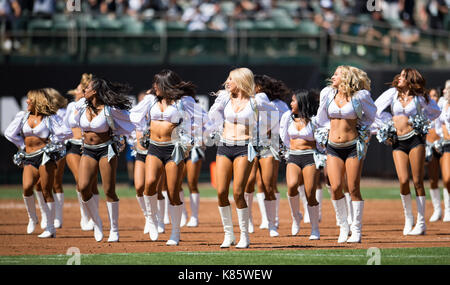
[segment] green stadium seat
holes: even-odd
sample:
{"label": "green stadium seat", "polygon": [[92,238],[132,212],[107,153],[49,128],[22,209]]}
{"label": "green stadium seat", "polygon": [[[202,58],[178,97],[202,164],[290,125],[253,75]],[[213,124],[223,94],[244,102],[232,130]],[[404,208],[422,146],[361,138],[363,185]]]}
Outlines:
{"label": "green stadium seat", "polygon": [[276,29],[285,30],[292,30],[297,28],[297,24],[289,17],[290,18],[277,18],[273,19],[274,24]]}
{"label": "green stadium seat", "polygon": [[144,29],[144,23],[140,22],[130,22],[123,24],[123,30],[128,34],[132,34],[139,35],[143,33]]}
{"label": "green stadium seat", "polygon": [[28,30],[31,31],[35,31],[39,30],[40,31],[47,30],[51,30],[53,25],[53,21],[48,19],[33,19],[29,21],[28,26]]}
{"label": "green stadium seat", "polygon": [[232,15],[234,10],[235,6],[234,2],[228,1],[223,1],[225,2],[221,2],[220,5],[221,9],[225,15],[230,16]]}
{"label": "green stadium seat", "polygon": [[276,3],[276,6],[285,10],[290,14],[296,13],[296,12],[299,7],[299,5],[298,1],[280,1]]}
{"label": "green stadium seat", "polygon": [[98,18],[99,28],[103,30],[110,30],[117,31],[121,29],[123,25],[121,21],[107,16],[106,15],[104,16],[99,16]]}
{"label": "green stadium seat", "polygon": [[254,22],[254,28],[252,29],[259,30],[273,30],[275,27],[275,23],[273,21],[269,20],[258,20]]}
{"label": "green stadium seat", "polygon": [[236,21],[235,24],[236,29],[249,30],[254,28],[255,26],[254,22],[249,20],[239,20],[241,21]]}
{"label": "green stadium seat", "polygon": [[313,22],[308,20],[304,20],[300,22],[298,26],[298,30],[302,33],[304,33],[310,35],[318,35],[320,31],[320,28]]}
{"label": "green stadium seat", "polygon": [[172,31],[187,31],[187,24],[185,22],[181,21],[167,21],[166,24],[166,29]]}

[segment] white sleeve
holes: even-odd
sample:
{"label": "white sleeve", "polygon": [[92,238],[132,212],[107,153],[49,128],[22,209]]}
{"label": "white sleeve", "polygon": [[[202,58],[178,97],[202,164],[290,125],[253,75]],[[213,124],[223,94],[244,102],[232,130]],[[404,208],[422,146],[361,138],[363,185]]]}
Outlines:
{"label": "white sleeve", "polygon": [[135,129],[135,125],[130,121],[130,115],[129,111],[125,110],[119,109],[113,107],[109,110],[111,110],[111,115],[113,119],[114,123],[115,131],[114,129],[114,134],[121,136],[122,135],[128,135]]}
{"label": "white sleeve", "polygon": [[141,131],[145,131],[148,125],[148,121],[147,114],[148,114],[150,109],[156,102],[157,101],[156,96],[155,96],[151,94],[144,96],[143,100],[140,102],[130,110],[130,120],[135,126],[137,130]]}
{"label": "white sleeve", "polygon": [[269,130],[273,135],[278,135],[279,129],[279,123],[280,119],[279,117],[279,113],[276,107],[269,99],[265,93],[259,93],[255,95],[255,99],[259,115],[258,121],[259,119],[260,133],[265,135]]}
{"label": "white sleeve", "polygon": [[368,126],[372,125],[375,120],[375,118],[377,114],[377,108],[373,100],[369,91],[365,90],[360,90],[354,95],[358,96],[362,106],[363,114],[361,121],[362,125],[364,126]]}
{"label": "white sleeve", "polygon": [[62,118],[60,116],[56,115],[52,115],[47,118],[50,120],[51,129],[50,131],[52,135],[51,136],[51,141],[56,142],[62,142],[67,139],[71,137],[72,137],[72,133],[71,129],[67,127],[64,123]]}
{"label": "white sleeve", "polygon": [[290,148],[290,138],[288,132],[289,125],[291,113],[290,111],[286,111],[282,116],[280,122],[280,137],[284,145],[288,148]]}
{"label": "white sleeve", "polygon": [[203,109],[200,104],[197,103],[191,96],[185,96],[181,98],[183,105],[184,110],[188,113],[191,122],[190,127],[193,132],[194,139],[196,143],[201,144],[202,142],[203,133],[208,122],[208,115]]}
{"label": "white sleeve", "polygon": [[71,116],[68,120],[73,123],[72,127],[76,127],[79,128],[80,126],[80,119],[83,111],[85,110],[86,106],[86,100],[85,98],[81,98],[81,99],[74,103],[74,109],[71,115],[69,116]]}
{"label": "white sleeve", "polygon": [[441,110],[437,104],[434,100],[430,99],[427,105],[425,98],[421,96],[419,98],[419,101],[423,110],[423,112],[427,118],[431,121],[435,120],[440,115],[441,111]]}
{"label": "white sleeve", "polygon": [[11,123],[10,123],[5,131],[4,135],[6,139],[13,143],[20,149],[24,149],[25,147],[24,139],[21,134],[21,129],[22,125],[21,123],[26,113],[25,111],[19,111],[21,112],[17,113],[15,117]]}
{"label": "white sleeve", "polygon": [[315,125],[319,128],[325,128],[329,129],[330,127],[330,120],[328,116],[327,104],[329,99],[329,97],[334,95],[334,89],[330,87],[325,87],[320,93],[320,102],[317,113],[314,120]]}
{"label": "white sleeve", "polygon": [[227,91],[223,90],[224,91],[219,91],[219,93],[214,103],[209,110],[208,115],[209,120],[208,121],[205,126],[205,130],[207,134],[213,133],[213,132],[217,130],[221,131],[223,129],[224,115],[224,111],[225,105],[229,99],[230,97],[229,93]]}
{"label": "white sleeve", "polygon": [[391,88],[382,93],[375,101],[375,105],[377,109],[376,112],[377,116],[380,116],[385,109],[392,104],[392,102],[397,93],[397,89],[393,87],[394,88]]}

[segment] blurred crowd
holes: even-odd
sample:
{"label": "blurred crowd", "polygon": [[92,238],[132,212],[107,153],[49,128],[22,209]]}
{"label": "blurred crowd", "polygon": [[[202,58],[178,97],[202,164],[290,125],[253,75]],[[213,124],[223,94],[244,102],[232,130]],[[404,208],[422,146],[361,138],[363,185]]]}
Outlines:
{"label": "blurred crowd", "polygon": [[[227,28],[229,18],[240,20],[245,19],[269,19],[273,10],[277,8],[281,3],[294,2],[298,4],[296,9],[288,14],[295,20],[306,17],[313,17],[316,24],[333,32],[338,26],[335,22],[345,17],[358,16],[362,14],[371,14],[375,21],[405,21],[421,30],[436,29],[444,29],[446,18],[449,12],[450,0],[301,0],[246,0],[242,1],[230,0],[0,0],[0,18],[12,20],[23,15],[35,17],[48,17],[59,12],[58,8],[65,10],[67,2],[82,1],[82,12],[94,14],[110,14],[118,16],[125,15],[140,17],[148,16],[187,23],[190,30],[202,30],[206,29],[223,30]],[[373,11],[367,11],[367,2],[373,3],[382,11],[375,16]],[[230,10],[222,8],[225,1],[228,5]]]}
{"label": "blurred crowd", "polygon": [[[420,41],[420,35],[424,32],[448,31],[450,24],[450,0],[282,0],[245,0],[241,1],[231,0],[0,0],[0,20],[6,24],[6,31],[14,29],[14,20],[21,17],[42,18],[50,18],[57,13],[69,13],[66,8],[67,2],[81,1],[81,12],[93,15],[106,15],[119,18],[126,15],[142,20],[155,19],[162,19],[167,21],[180,22],[190,31],[208,30],[223,31],[227,30],[231,24],[241,20],[251,20],[255,21],[271,19],[277,10],[283,9],[287,12],[285,17],[293,23],[299,23],[306,19],[331,35],[336,34],[350,34],[365,38],[368,41],[375,41],[383,43],[387,53],[392,42],[400,43],[406,46],[411,46]],[[367,20],[355,27],[348,19],[360,19],[365,16]],[[368,8],[368,2],[372,3],[373,9]]]}

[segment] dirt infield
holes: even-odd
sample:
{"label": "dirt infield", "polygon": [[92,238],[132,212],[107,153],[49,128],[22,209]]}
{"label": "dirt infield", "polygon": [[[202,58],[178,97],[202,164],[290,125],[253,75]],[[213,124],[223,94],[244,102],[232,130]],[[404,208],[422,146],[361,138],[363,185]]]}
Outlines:
{"label": "dirt infield", "polygon": [[[43,231],[38,227],[34,234],[30,235],[25,234],[28,220],[23,202],[3,199],[0,203],[0,255],[36,255],[65,254],[70,247],[78,247],[82,254],[110,253],[149,252],[193,251],[218,251],[223,238],[223,232],[216,199],[201,199],[200,210],[200,225],[196,228],[182,227],[180,246],[166,246],[165,243],[170,235],[170,225],[166,225],[166,233],[160,234],[159,241],[151,242],[148,236],[143,234],[144,218],[136,200],[129,198],[122,198],[120,204],[120,217],[119,221],[120,235],[120,243],[106,243],[109,232],[109,224],[105,201],[100,202],[100,213],[103,221],[105,238],[101,243],[95,242],[92,232],[82,232],[79,226],[80,214],[77,200],[66,199],[64,210],[64,224],[62,229],[58,229],[56,239],[40,239],[36,236]],[[427,235],[421,236],[403,236],[402,232],[404,219],[400,200],[396,201],[386,200],[366,200],[363,223],[363,238],[361,244],[337,244],[339,229],[336,225],[334,211],[330,200],[324,200],[322,221],[320,225],[321,237],[320,241],[309,241],[310,225],[302,223],[300,234],[294,237],[290,235],[292,219],[287,199],[282,199],[280,203],[280,237],[270,238],[267,230],[260,230],[258,226],[260,222],[260,215],[257,203],[253,204],[253,214],[255,225],[255,233],[251,234],[251,246],[249,250],[298,250],[337,248],[367,248],[371,247],[386,248],[415,247],[450,247],[450,223],[437,222],[433,223],[427,222]],[[237,239],[239,238],[239,231],[236,212],[232,201],[234,228]],[[426,215],[427,221],[432,213],[431,201],[427,201],[427,208]],[[238,250],[232,247],[224,250]],[[417,211],[413,205],[414,213]]]}

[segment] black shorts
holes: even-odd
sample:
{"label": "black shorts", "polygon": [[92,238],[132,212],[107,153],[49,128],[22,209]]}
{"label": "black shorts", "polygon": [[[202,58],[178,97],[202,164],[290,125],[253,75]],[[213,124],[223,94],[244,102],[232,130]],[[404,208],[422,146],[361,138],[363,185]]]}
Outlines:
{"label": "black shorts", "polygon": [[437,151],[436,150],[433,146],[432,151],[432,156],[439,161],[442,156],[442,154]]}
{"label": "black shorts", "polygon": [[82,145],[74,144],[69,141],[66,144],[66,155],[72,153],[70,154],[75,154],[81,156],[82,154]]}
{"label": "black shorts", "polygon": [[420,145],[425,145],[425,140],[424,136],[416,135],[415,135],[410,138],[406,140],[398,140],[392,145],[393,151],[402,151],[406,153],[407,154],[414,148]]}
{"label": "black shorts", "polygon": [[447,144],[443,146],[442,154],[447,153],[449,153],[450,151],[450,144]]}
{"label": "black shorts", "polygon": [[[88,156],[98,161],[102,158],[108,156],[108,147],[110,146],[106,146],[96,149],[89,149],[85,147],[83,147],[82,154],[84,156]],[[118,154],[118,152],[115,146],[113,144],[113,149],[115,153],[116,157]]]}
{"label": "black shorts", "polygon": [[136,159],[136,161],[140,161],[145,163],[146,157],[147,155],[146,154],[136,153],[135,161]]}
{"label": "black shorts", "polygon": [[225,156],[233,162],[237,157],[244,156],[248,156],[248,145],[219,145],[217,149],[217,155]]}
{"label": "black shorts", "polygon": [[151,143],[149,144],[147,155],[149,155],[156,156],[158,159],[162,161],[164,165],[171,161],[173,161],[172,154],[175,147],[174,145],[160,146],[155,145]]}
{"label": "black shorts", "polygon": [[356,144],[346,147],[340,148],[332,146],[328,143],[326,149],[327,155],[329,155],[337,157],[341,159],[345,162],[347,158],[352,158],[357,157],[357,149]]}
{"label": "black shorts", "polygon": [[29,165],[31,165],[36,168],[39,169],[40,166],[42,162],[43,156],[43,152],[42,154],[34,156],[35,157],[25,158],[24,158],[23,162],[24,166]]}
{"label": "black shorts", "polygon": [[307,154],[296,155],[290,154],[288,159],[287,164],[291,163],[295,164],[301,168],[302,169],[303,169],[308,166],[313,165],[315,165],[314,155],[311,153]]}

